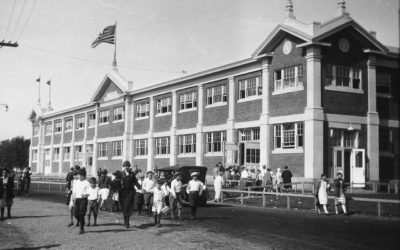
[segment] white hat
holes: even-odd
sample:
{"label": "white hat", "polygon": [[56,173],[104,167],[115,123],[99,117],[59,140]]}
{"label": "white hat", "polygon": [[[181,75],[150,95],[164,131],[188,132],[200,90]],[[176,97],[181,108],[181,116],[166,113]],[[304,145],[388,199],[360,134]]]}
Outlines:
{"label": "white hat", "polygon": [[192,176],[190,177],[197,176],[200,174],[198,172],[194,172],[190,175]]}

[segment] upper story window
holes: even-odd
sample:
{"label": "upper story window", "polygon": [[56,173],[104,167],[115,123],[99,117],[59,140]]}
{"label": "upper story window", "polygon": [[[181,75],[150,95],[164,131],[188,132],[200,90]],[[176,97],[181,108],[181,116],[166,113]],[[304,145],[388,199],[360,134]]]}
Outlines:
{"label": "upper story window", "polygon": [[104,143],[98,143],[98,156],[101,157],[107,157],[108,155],[108,143],[106,142],[102,142]]}
{"label": "upper story window", "polygon": [[167,98],[165,98],[157,100],[157,114],[167,113],[171,112],[171,98],[169,97]]}
{"label": "upper story window", "polygon": [[79,129],[83,129],[85,125],[83,124],[85,124],[85,120],[84,116],[80,116],[76,118],[76,127],[77,131]]}
{"label": "upper story window", "polygon": [[191,134],[189,135],[185,135],[179,136],[179,153],[182,154],[188,154],[195,153],[196,151],[196,136],[195,134]]}
{"label": "upper story window", "polygon": [[237,83],[239,83],[239,99],[244,99],[253,96],[261,96],[262,94],[262,80],[261,76],[256,76],[258,77],[252,77],[247,79],[241,80]]}
{"label": "upper story window", "polygon": [[69,119],[65,121],[65,130],[63,131],[67,132],[72,130],[73,125],[72,121],[73,123],[72,119]]}
{"label": "upper story window", "polygon": [[260,140],[260,129],[258,128],[253,128],[251,129],[245,129],[239,130],[239,140],[242,141],[255,141]]}
{"label": "upper story window", "polygon": [[299,66],[291,67],[278,70],[274,72],[274,90],[273,94],[276,94],[288,92],[302,90],[303,88],[303,67],[304,66],[300,65]]}
{"label": "upper story window", "polygon": [[146,139],[138,139],[140,140],[135,140],[135,151],[137,156],[146,155],[148,154],[148,140]]}
{"label": "upper story window", "polygon": [[304,136],[303,127],[303,123],[299,122],[295,123],[287,123],[274,125],[274,149],[287,149],[302,148],[303,146]]}
{"label": "upper story window", "polygon": [[90,114],[88,116],[88,127],[94,127],[96,124],[96,114],[94,113]]}
{"label": "upper story window", "polygon": [[333,128],[331,133],[330,142],[331,146],[336,147],[355,147],[357,143],[358,146],[358,133],[356,130],[352,131],[346,130],[348,129],[343,129]]}
{"label": "upper story window", "polygon": [[393,150],[393,137],[392,130],[388,127],[379,126],[379,150],[381,151],[392,152]]}
{"label": "upper story window", "polygon": [[46,123],[45,126],[45,133],[46,135],[50,135],[52,132],[52,123]]}
{"label": "upper story window", "polygon": [[166,155],[170,154],[170,138],[168,137],[162,137],[160,138],[156,138],[156,155]]}
{"label": "upper story window", "polygon": [[136,116],[137,118],[142,117],[148,117],[149,115],[150,110],[150,106],[149,102],[144,103],[136,104]]}
{"label": "upper story window", "polygon": [[226,141],[226,132],[224,131],[220,131],[216,132],[206,133],[207,141],[207,148],[206,148],[208,153],[217,152],[222,152],[222,143]]}
{"label": "upper story window", "polygon": [[117,107],[113,109],[113,113],[114,121],[121,120],[125,119],[124,118],[124,108],[122,105],[121,107]]}
{"label": "upper story window", "polygon": [[113,155],[111,156],[115,157],[122,156],[123,152],[123,141],[114,141],[113,143],[112,141],[112,145]]}
{"label": "upper story window", "polygon": [[60,148],[54,148],[53,151],[53,160],[55,161],[59,161],[60,157]]}
{"label": "upper story window", "polygon": [[57,121],[56,123],[55,121],[55,133],[60,133],[62,130],[62,122],[61,121]]}
{"label": "upper story window", "polygon": [[190,109],[193,108],[197,107],[197,92],[192,92],[188,93],[182,94],[180,96],[180,110]]}
{"label": "upper story window", "polygon": [[39,134],[39,126],[34,126],[33,129],[33,136],[35,136]]}
{"label": "upper story window", "polygon": [[109,110],[103,110],[105,111],[100,111],[99,116],[100,120],[99,121],[100,124],[103,124],[109,122]]}
{"label": "upper story window", "polygon": [[379,96],[384,97],[390,97],[391,95],[391,75],[387,73],[383,73],[377,72],[376,81],[376,91]]}
{"label": "upper story window", "polygon": [[38,157],[38,151],[36,150],[32,150],[32,161],[37,161]]}
{"label": "upper story window", "polygon": [[361,84],[362,76],[362,71],[361,69],[344,66],[327,64],[324,67],[324,79],[325,89],[343,91],[351,92],[362,93],[362,88]]}
{"label": "upper story window", "polygon": [[226,85],[218,85],[220,86],[212,87],[207,89],[207,105],[211,105],[213,104],[227,102],[227,94]]}

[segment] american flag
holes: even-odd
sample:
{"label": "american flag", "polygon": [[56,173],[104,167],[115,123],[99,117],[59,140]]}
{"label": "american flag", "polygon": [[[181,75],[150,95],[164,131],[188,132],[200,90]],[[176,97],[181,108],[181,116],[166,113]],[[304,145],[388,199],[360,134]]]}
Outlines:
{"label": "american flag", "polygon": [[94,41],[91,46],[93,48],[94,48],[99,44],[103,42],[105,43],[114,44],[115,42],[115,31],[116,25],[112,25],[105,28],[104,28],[103,32],[99,34],[99,35]]}

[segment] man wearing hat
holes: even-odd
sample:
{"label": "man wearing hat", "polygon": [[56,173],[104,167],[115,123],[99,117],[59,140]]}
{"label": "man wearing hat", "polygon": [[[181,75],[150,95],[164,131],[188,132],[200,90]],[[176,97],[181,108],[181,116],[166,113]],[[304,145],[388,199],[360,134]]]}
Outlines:
{"label": "man wearing hat", "polygon": [[199,174],[198,172],[194,172],[191,174],[192,180],[190,180],[187,186],[187,192],[189,195],[189,204],[191,208],[191,220],[194,220],[196,213],[198,205],[199,205],[200,197],[202,193],[205,188],[205,186],[202,182],[198,180],[198,176]]}
{"label": "man wearing hat", "polygon": [[100,200],[100,204],[99,206],[101,211],[105,210],[107,211],[106,203],[105,202],[107,199],[109,195],[109,190],[111,181],[109,176],[107,176],[108,172],[106,169],[103,169],[99,178],[99,185],[98,183],[99,188]]}
{"label": "man wearing hat", "polygon": [[86,171],[84,168],[80,168],[77,173],[78,179],[73,183],[72,192],[72,197],[71,197],[74,203],[74,208],[75,216],[79,223],[80,227],[79,235],[84,233],[85,217],[87,210],[88,202],[88,198],[89,194],[88,191],[90,187],[89,183],[86,179]]}
{"label": "man wearing hat", "polygon": [[171,185],[170,191],[171,195],[169,197],[169,201],[171,212],[171,218],[174,219],[174,213],[177,208],[178,214],[178,218],[182,220],[181,214],[182,210],[182,199],[183,201],[182,194],[182,186],[181,175],[178,171],[176,174],[175,172]]}
{"label": "man wearing hat", "polygon": [[133,187],[141,188],[134,174],[131,172],[130,167],[131,165],[129,161],[124,161],[123,166],[123,170],[121,182],[122,182],[122,186],[120,194],[121,209],[124,217],[124,224],[126,228],[129,228],[129,222],[134,206],[135,188]]}
{"label": "man wearing hat", "polygon": [[144,179],[142,186],[144,193],[144,202],[146,211],[148,216],[151,216],[151,212],[153,196],[153,190],[155,186],[155,182],[153,178],[153,173],[152,171],[148,171],[146,175],[148,176]]}

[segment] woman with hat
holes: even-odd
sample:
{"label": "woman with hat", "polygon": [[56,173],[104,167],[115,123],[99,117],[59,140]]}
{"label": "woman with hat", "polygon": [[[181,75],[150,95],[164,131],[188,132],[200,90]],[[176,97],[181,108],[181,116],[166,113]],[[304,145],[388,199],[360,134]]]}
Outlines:
{"label": "woman with hat", "polygon": [[199,180],[198,179],[199,172],[194,172],[191,174],[192,180],[190,180],[187,186],[187,192],[189,195],[189,204],[191,208],[191,220],[194,220],[196,213],[198,205],[199,205],[200,197],[202,193],[205,188],[204,184]]}
{"label": "woman with hat", "polygon": [[122,186],[120,194],[120,198],[121,208],[124,218],[124,224],[126,228],[129,228],[129,222],[134,206],[135,189],[134,186],[141,188],[136,178],[134,173],[129,169],[131,165],[129,161],[125,161],[123,164],[122,182]]}
{"label": "woman with hat", "polygon": [[[14,174],[12,170],[9,174],[6,168],[3,172],[2,181],[2,187],[0,188],[0,200],[1,216],[1,220],[5,219],[4,218],[4,213],[6,207],[7,209],[7,217],[11,219],[11,208],[13,204],[14,192]],[[1,191],[2,188],[3,191]]]}

